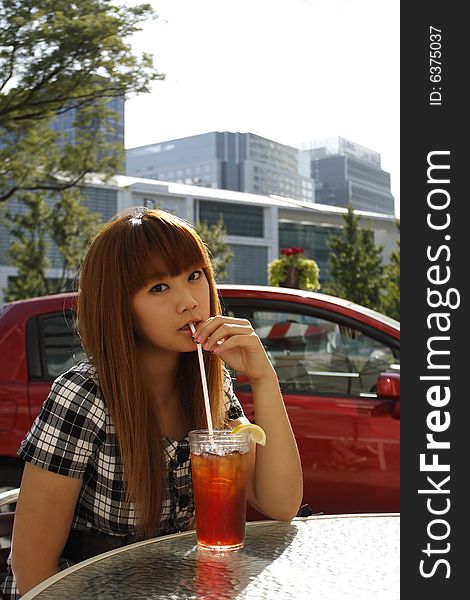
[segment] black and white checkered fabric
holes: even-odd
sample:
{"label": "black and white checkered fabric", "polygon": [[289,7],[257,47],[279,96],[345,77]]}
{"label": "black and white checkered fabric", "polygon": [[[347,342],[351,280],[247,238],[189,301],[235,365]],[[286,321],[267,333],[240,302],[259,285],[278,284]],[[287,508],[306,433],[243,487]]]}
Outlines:
{"label": "black and white checkered fabric", "polygon": [[[40,413],[22,443],[18,452],[20,458],[40,467],[65,476],[82,478],[83,482],[72,523],[72,529],[95,531],[112,535],[123,536],[133,535],[135,528],[135,509],[125,503],[123,466],[120,458],[114,425],[105,405],[94,367],[87,361],[83,361],[55,380]],[[193,516],[194,512],[188,439],[177,441],[164,438],[163,442],[168,473],[166,493],[163,500],[161,518],[155,535],[165,535],[185,530]],[[242,407],[234,394],[230,377],[227,371],[224,382],[226,416],[229,421],[243,417]],[[19,598],[13,576],[9,575],[1,588],[5,598],[9,600]],[[60,566],[64,568],[71,564],[63,561]]]}

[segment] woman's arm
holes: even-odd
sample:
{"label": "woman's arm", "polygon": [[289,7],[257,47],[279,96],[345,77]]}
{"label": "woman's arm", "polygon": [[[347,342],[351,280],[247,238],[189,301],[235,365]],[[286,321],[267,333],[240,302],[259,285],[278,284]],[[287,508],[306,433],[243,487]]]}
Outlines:
{"label": "woman's arm", "polygon": [[82,483],[81,479],[59,475],[26,462],[24,470],[15,516],[12,543],[12,568],[20,593],[24,594],[42,581],[58,572],[58,562],[68,537],[75,508]]}
{"label": "woman's arm", "polygon": [[283,520],[289,520],[296,515],[301,505],[303,493],[303,481],[301,464],[297,446],[286,411],[279,387],[279,383],[273,367],[272,375],[263,380],[251,381],[255,410],[255,422],[263,428],[270,443],[265,446],[256,446],[256,458],[252,501],[255,507],[259,507],[262,512],[274,519]]}
{"label": "woman's arm", "polygon": [[249,490],[249,503],[272,519],[289,520],[297,514],[302,501],[303,489],[302,471],[298,450],[279,387],[277,376],[260,340],[248,320],[223,317],[213,317],[203,325],[197,333],[204,349],[213,351],[233,369],[246,375],[252,387],[256,423],[265,430],[267,441],[266,447],[257,446],[253,480]]}

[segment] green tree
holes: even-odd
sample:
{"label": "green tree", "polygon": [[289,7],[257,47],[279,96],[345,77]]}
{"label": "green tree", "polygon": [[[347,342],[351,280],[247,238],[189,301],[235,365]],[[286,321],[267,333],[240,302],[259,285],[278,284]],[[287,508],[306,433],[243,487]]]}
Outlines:
{"label": "green tree", "polygon": [[[397,248],[390,254],[389,261],[385,266],[384,279],[384,288],[382,292],[381,305],[381,310],[387,315],[397,320],[400,320],[400,239],[398,239],[396,243]],[[400,222],[397,220],[395,224],[399,234],[400,232]]]}
{"label": "green tree", "polygon": [[225,241],[227,231],[222,218],[215,224],[209,226],[207,222],[201,222],[195,225],[195,229],[205,243],[209,251],[216,279],[219,280],[227,277],[227,267],[234,255],[229,246]]}
{"label": "green tree", "polygon": [[[104,180],[122,167],[123,151],[109,143],[109,137],[116,129],[116,115],[109,107],[113,98],[124,98],[134,93],[147,92],[151,81],[164,77],[154,69],[151,55],[134,56],[126,39],[139,30],[138,23],[155,16],[149,4],[130,7],[121,6],[111,0],[83,0],[71,3],[67,0],[2,0],[0,10],[0,201],[4,201],[21,191],[46,191],[50,194],[77,186],[91,173],[100,173]],[[70,140],[51,128],[51,122],[57,115],[74,114],[74,134]]]}
{"label": "green tree", "polygon": [[17,277],[10,278],[8,287],[4,290],[6,302],[46,294],[46,283],[43,275],[48,263],[46,255],[47,249],[47,221],[49,210],[44,198],[44,194],[25,192],[23,196],[23,201],[14,215],[2,209],[2,216],[6,217],[5,222],[14,240],[7,252],[8,263],[18,267]]}
{"label": "green tree", "polygon": [[382,262],[382,248],[375,245],[374,238],[372,230],[359,227],[359,219],[349,207],[347,212],[344,216],[345,223],[340,236],[331,235],[328,242],[330,251],[328,261],[331,280],[324,287],[324,292],[341,297],[373,309],[380,309],[381,303],[381,290],[383,286],[384,268]]}
{"label": "green tree", "polygon": [[[88,213],[80,199],[79,190],[89,175],[106,180],[122,168],[124,148],[110,142],[118,123],[117,114],[110,108],[114,99],[149,91],[150,82],[164,77],[153,67],[152,57],[145,53],[138,57],[132,54],[128,38],[140,29],[138,24],[155,16],[149,3],[129,8],[112,0],[82,0],[78,2],[59,0],[1,0],[0,5],[0,202],[10,200],[4,213],[5,223],[14,240],[8,254],[10,263],[18,268],[18,277],[11,282],[7,290],[7,299],[20,298],[62,290],[78,267],[80,254],[96,218]],[[62,261],[62,274],[54,284],[46,275],[50,262],[47,254],[52,241],[57,245]],[[56,117],[69,118],[73,133],[56,132],[52,127]]]}
{"label": "green tree", "polygon": [[[69,289],[70,281],[76,274],[84,249],[99,221],[98,215],[89,213],[81,202],[79,189],[63,191],[60,200],[52,205],[48,204],[45,193],[31,192],[22,192],[2,212],[7,217],[5,221],[13,240],[7,253],[8,263],[18,269],[18,275],[10,279],[4,297],[9,301],[65,291]],[[60,258],[59,263],[52,265],[49,253],[52,241],[56,245]],[[61,273],[53,278],[48,277],[47,270],[52,266],[58,268]]]}

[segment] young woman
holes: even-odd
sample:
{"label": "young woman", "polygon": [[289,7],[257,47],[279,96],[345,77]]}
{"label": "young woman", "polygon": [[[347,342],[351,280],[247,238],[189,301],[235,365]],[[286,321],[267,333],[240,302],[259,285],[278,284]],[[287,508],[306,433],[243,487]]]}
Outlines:
{"label": "young woman", "polygon": [[[248,321],[222,316],[209,256],[200,238],[186,222],[166,212],[137,208],[105,225],[91,244],[82,265],[78,301],[78,317],[81,340],[88,359],[69,370],[55,381],[41,411],[20,448],[18,455],[26,461],[14,524],[11,571],[3,586],[5,598],[16,598],[69,564],[140,539],[178,532],[191,527],[194,510],[191,489],[188,430],[207,427],[195,341],[203,344],[213,423],[218,429],[248,422],[234,393],[225,365],[247,376],[253,391],[256,422],[266,431],[267,445],[253,450],[253,471],[249,488],[249,502],[272,519],[289,520],[298,512],[302,497],[302,476],[298,452],[279,389],[277,377],[259,339]],[[194,324],[197,333],[192,336],[189,324]]]}

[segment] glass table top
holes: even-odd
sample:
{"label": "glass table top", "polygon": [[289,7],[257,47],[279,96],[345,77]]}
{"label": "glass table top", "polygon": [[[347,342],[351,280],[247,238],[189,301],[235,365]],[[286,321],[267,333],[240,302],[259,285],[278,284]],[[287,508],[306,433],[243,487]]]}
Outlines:
{"label": "glass table top", "polygon": [[310,598],[317,600],[341,600],[345,599],[366,600],[399,600],[399,515],[334,515],[297,518],[290,522],[265,521],[247,524],[245,547],[239,551],[220,553],[197,548],[194,531],[146,541],[95,557],[72,567],[41,584],[23,596],[23,600],[135,600],[139,599],[158,600],[240,600],[251,599],[282,600]]}

